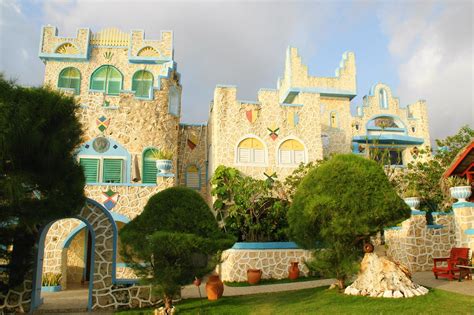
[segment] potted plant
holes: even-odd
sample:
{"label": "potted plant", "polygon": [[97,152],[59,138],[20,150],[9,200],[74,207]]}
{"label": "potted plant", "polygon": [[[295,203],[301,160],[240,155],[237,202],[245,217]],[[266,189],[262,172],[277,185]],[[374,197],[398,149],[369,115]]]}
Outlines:
{"label": "potted plant", "polygon": [[42,279],[42,286],[41,291],[50,292],[56,292],[61,291],[61,287],[60,283],[61,279],[61,274],[59,273],[44,273]]}
{"label": "potted plant", "polygon": [[466,202],[466,199],[470,197],[471,195],[471,187],[469,182],[468,179],[455,176],[451,176],[453,177],[449,177],[446,181],[448,185],[450,188],[450,193],[452,197],[458,199],[458,202]]}
{"label": "potted plant", "polygon": [[171,152],[164,150],[153,150],[151,154],[152,158],[155,159],[157,170],[158,168],[158,175],[161,174],[168,174],[172,167],[172,159],[173,155]]}
{"label": "potted plant", "polygon": [[411,210],[415,210],[419,207],[421,199],[419,196],[419,192],[418,191],[413,185],[410,185],[406,187],[406,188],[402,193],[403,198],[405,202],[411,209]]}

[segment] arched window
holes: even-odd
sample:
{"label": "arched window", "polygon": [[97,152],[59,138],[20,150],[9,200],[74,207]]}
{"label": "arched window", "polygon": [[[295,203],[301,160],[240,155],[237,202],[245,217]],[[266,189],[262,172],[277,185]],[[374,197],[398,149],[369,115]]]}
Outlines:
{"label": "arched window", "polygon": [[285,165],[298,165],[299,163],[306,162],[304,146],[299,140],[290,139],[283,142],[280,146],[278,151],[279,159],[279,163]]}
{"label": "arched window", "polygon": [[251,164],[252,163],[261,164],[265,163],[265,150],[264,146],[262,142],[255,138],[246,138],[240,142],[238,146],[237,159],[237,163],[247,163]]}
{"label": "arched window", "polygon": [[186,186],[190,188],[196,189],[200,189],[200,174],[199,169],[196,165],[191,165],[186,168],[185,178]]}
{"label": "arched window", "polygon": [[79,94],[80,88],[81,77],[80,73],[78,69],[71,67],[69,67],[62,70],[59,75],[58,82],[58,88],[61,88],[74,89],[76,95]]}
{"label": "arched window", "polygon": [[337,121],[337,113],[335,112],[331,112],[330,115],[330,127],[335,128],[339,127],[338,126]]}
{"label": "arched window", "polygon": [[104,92],[110,95],[118,95],[122,87],[122,74],[114,67],[109,65],[105,65],[95,70],[91,77],[90,89]]}
{"label": "arched window", "polygon": [[156,184],[157,175],[156,160],[153,156],[153,150],[155,149],[149,148],[151,149],[146,149],[143,154],[143,170],[142,183],[152,184]]}
{"label": "arched window", "polygon": [[153,80],[153,76],[149,71],[141,70],[135,73],[132,79],[132,91],[134,91],[136,97],[151,98],[152,96]]}
{"label": "arched window", "polygon": [[379,92],[379,103],[381,108],[386,109],[388,108],[388,101],[387,94],[385,89],[380,89]]}

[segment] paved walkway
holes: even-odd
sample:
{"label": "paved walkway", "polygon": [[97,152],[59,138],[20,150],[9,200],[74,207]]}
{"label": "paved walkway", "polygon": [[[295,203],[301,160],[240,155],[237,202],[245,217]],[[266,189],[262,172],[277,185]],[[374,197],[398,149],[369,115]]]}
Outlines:
{"label": "paved walkway", "polygon": [[462,294],[467,295],[474,296],[474,280],[464,280],[461,282],[454,280],[450,281],[446,279],[438,278],[440,279],[435,279],[433,272],[426,271],[424,272],[418,272],[413,274],[412,278],[415,283],[425,286],[429,287],[448,291]]}
{"label": "paved walkway", "polygon": [[76,289],[69,289],[64,291],[54,292],[42,292],[41,296],[43,300],[43,303],[35,313],[36,314],[49,314],[53,313],[56,314],[69,313],[67,314],[86,312],[88,303],[88,289],[80,288]]}
{"label": "paved walkway", "polygon": [[[303,281],[292,283],[273,284],[252,286],[240,287],[234,287],[224,286],[224,296],[235,296],[265,293],[288,291],[298,290],[303,289],[312,288],[330,285],[336,281],[333,279],[325,279],[321,280]],[[195,285],[190,285],[183,288],[182,293],[182,299],[193,298],[199,298],[199,292]],[[201,296],[206,298],[206,291],[205,286],[206,280],[203,280],[200,288]]]}

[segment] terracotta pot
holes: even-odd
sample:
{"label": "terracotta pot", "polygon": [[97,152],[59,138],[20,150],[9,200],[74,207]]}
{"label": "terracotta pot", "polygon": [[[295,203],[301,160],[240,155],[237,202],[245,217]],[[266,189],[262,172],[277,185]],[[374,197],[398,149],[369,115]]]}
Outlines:
{"label": "terracotta pot", "polygon": [[364,248],[363,248],[365,253],[372,253],[374,250],[374,246],[370,243],[366,243],[364,244]]}
{"label": "terracotta pot", "polygon": [[220,279],[218,275],[213,275],[211,276],[210,276],[206,284],[206,289],[208,300],[212,300],[211,301],[219,299],[223,295],[224,287],[223,283]]}
{"label": "terracotta pot", "polygon": [[289,268],[289,274],[288,278],[292,280],[294,280],[298,278],[299,276],[299,269],[298,262],[291,262],[291,266]]}
{"label": "terracotta pot", "polygon": [[259,269],[248,269],[247,272],[248,283],[251,284],[257,284],[260,282],[262,274],[262,271]]}
{"label": "terracotta pot", "polygon": [[198,287],[201,285],[201,279],[196,277],[194,281],[193,282],[194,285]]}

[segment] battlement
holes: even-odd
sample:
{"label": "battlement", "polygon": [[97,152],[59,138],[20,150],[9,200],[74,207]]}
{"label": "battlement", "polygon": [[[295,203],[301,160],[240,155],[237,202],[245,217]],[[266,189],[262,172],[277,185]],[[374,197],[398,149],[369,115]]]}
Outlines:
{"label": "battlement", "polygon": [[346,97],[350,99],[356,96],[356,77],[355,54],[352,52],[345,52],[338,67],[335,72],[335,77],[313,77],[308,74],[308,67],[302,63],[302,59],[298,54],[298,50],[293,47],[289,47],[287,51],[284,75],[278,82],[278,87],[280,95],[280,103],[291,103],[300,92],[311,93],[317,93],[323,96],[327,96]]}
{"label": "battlement", "polygon": [[133,30],[129,33],[123,32],[115,28],[108,28],[93,34],[89,28],[82,28],[78,29],[75,37],[62,37],[58,36],[58,29],[53,26],[45,26],[42,30],[40,42],[39,57],[44,61],[54,60],[61,61],[80,61],[89,60],[91,54],[91,50],[95,48],[127,48],[129,62],[134,63],[144,63],[159,64],[171,61],[173,60],[173,36],[172,31],[161,31],[161,39],[157,40],[153,40],[145,39],[145,34],[143,30]]}

